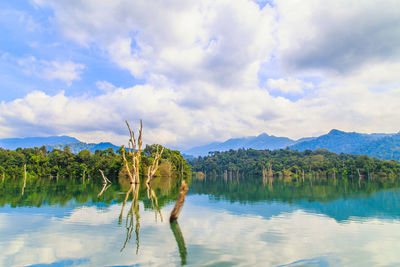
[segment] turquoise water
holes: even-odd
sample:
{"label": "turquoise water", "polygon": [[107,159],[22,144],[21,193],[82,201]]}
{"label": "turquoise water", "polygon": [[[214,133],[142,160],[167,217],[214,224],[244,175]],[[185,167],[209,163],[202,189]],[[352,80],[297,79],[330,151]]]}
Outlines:
{"label": "turquoise water", "polygon": [[113,185],[102,195],[97,197],[103,185],[60,185],[48,182],[39,187],[26,188],[22,197],[20,188],[11,189],[2,183],[0,215],[0,266],[177,266],[181,265],[196,266],[400,266],[400,191],[397,181],[352,183],[348,182],[287,182],[276,180],[270,183],[263,183],[261,179],[251,178],[225,181],[219,178],[204,180],[193,180],[182,211],[177,224],[170,225],[168,218],[176,199],[178,190],[177,186],[155,188],[160,211],[153,207],[145,191],[141,192],[138,204],[132,206],[131,195],[124,207],[123,202],[127,190],[118,185]]}

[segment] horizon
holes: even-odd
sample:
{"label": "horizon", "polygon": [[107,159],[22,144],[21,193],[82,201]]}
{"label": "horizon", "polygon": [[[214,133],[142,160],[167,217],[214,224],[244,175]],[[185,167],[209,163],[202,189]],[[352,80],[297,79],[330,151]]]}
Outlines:
{"label": "horizon", "polygon": [[126,143],[128,132],[123,120],[128,120],[136,132],[139,120],[143,119],[144,143],[158,143],[171,148],[188,148],[235,138],[257,136],[261,133],[296,140],[305,137],[317,137],[335,129],[347,132],[370,133],[397,133],[400,116],[396,111],[400,102],[400,34],[400,9],[397,1],[389,0],[383,3],[372,1],[298,1],[294,0],[182,1],[159,3],[118,0],[111,2],[80,2],[40,0],[0,3],[1,20],[0,67],[0,139],[10,138],[55,136],[72,136],[85,143],[110,142],[117,145]]}
{"label": "horizon", "polygon": [[[287,138],[292,141],[296,142],[302,139],[313,138],[317,138],[329,134],[333,131],[337,131],[347,133],[365,134],[367,135],[376,134],[395,135],[400,133],[400,132],[393,132],[389,133],[379,132],[367,133],[351,131],[344,131],[337,129],[332,129],[327,132],[317,136],[306,136],[296,139],[292,139],[288,137],[284,136],[277,136],[269,134],[265,132],[254,136],[247,136],[235,137],[223,140],[215,140],[210,142],[197,145],[190,147],[166,147],[168,148],[181,151],[182,152],[187,152],[198,147],[201,147],[213,144],[215,143],[218,144],[224,143],[230,140],[239,139],[243,139],[256,138],[265,135],[272,137],[283,138]],[[109,143],[115,146],[121,146],[126,144],[114,143],[108,140],[103,140],[99,142],[86,142],[79,139],[73,136],[63,135],[54,135],[52,136],[32,136],[22,137],[0,138],[0,141],[5,140],[22,140],[32,138],[41,138],[60,137],[64,137],[73,138],[77,140],[81,143],[92,144]],[[144,143],[144,145],[151,145],[156,143]],[[71,144],[75,144],[73,142],[65,144],[66,145]]]}

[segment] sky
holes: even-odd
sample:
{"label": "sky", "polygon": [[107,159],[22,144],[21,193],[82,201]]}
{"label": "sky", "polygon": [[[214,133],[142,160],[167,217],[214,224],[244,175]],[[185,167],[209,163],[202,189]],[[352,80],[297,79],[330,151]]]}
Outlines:
{"label": "sky", "polygon": [[22,0],[0,2],[0,138],[59,135],[69,135],[86,142],[110,141],[119,145],[127,143],[128,131],[124,122],[127,119],[135,130],[143,118],[144,143],[157,143],[176,148],[186,148],[235,137],[252,136],[263,133],[294,138],[322,135],[332,129],[362,132],[398,132],[400,128],[400,3],[396,0],[373,1],[369,0],[234,0],[115,0],[111,1],[89,0]]}

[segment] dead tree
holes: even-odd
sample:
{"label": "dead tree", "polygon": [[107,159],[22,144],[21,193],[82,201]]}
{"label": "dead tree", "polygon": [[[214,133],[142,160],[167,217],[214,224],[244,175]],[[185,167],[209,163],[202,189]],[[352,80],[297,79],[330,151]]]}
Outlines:
{"label": "dead tree", "polygon": [[159,153],[159,147],[157,144],[157,149],[154,160],[152,164],[153,165],[148,168],[147,181],[146,179],[147,195],[148,197],[151,201],[152,206],[155,211],[155,219],[157,222],[157,213],[159,213],[161,221],[162,223],[163,221],[163,217],[160,209],[158,205],[158,200],[156,195],[153,189],[151,188],[150,183],[154,176],[159,166],[159,161],[161,157],[164,150],[164,146]]}
{"label": "dead tree", "polygon": [[262,169],[262,173],[263,185],[265,185],[267,178],[267,171],[263,165]]}
{"label": "dead tree", "polygon": [[157,149],[156,154],[154,160],[152,164],[153,165],[148,168],[147,181],[146,179],[146,184],[149,185],[155,174],[159,166],[159,161],[161,157],[164,150],[164,146],[159,153],[159,147],[157,144]]}
{"label": "dead tree", "polygon": [[25,187],[26,185],[27,172],[26,169],[26,164],[24,164],[24,181],[23,186],[21,191],[21,195],[23,196]]}
{"label": "dead tree", "polygon": [[112,182],[106,177],[101,169],[99,169],[100,172],[102,176],[103,180],[103,187],[102,189],[97,196],[98,197],[99,197],[111,186]]}
{"label": "dead tree", "polygon": [[359,179],[358,184],[359,182],[359,187],[361,187],[361,180],[363,179],[363,175],[361,175],[359,168],[357,168],[357,172],[358,172]]}
{"label": "dead tree", "polygon": [[170,223],[171,223],[177,220],[181,211],[183,207],[186,195],[188,191],[188,188],[184,180],[183,180],[181,185],[179,194],[177,200],[173,209],[170,216]]}
{"label": "dead tree", "polygon": [[112,183],[104,174],[102,170],[100,168],[99,170],[102,176],[103,180],[103,184]]}
{"label": "dead tree", "polygon": [[268,175],[269,179],[273,179],[274,175],[272,168],[272,166],[270,162],[269,164]]}
{"label": "dead tree", "polygon": [[86,169],[84,169],[82,176],[82,184],[86,183],[85,182],[85,179]]}
{"label": "dead tree", "polygon": [[[141,159],[142,145],[142,120],[140,120],[140,124],[139,135],[138,139],[135,138],[135,134],[134,133],[131,129],[128,122],[126,121],[127,126],[130,134],[130,138],[128,144],[128,154],[132,160],[132,164],[129,164],[125,154],[126,152],[124,147],[122,147],[122,154],[126,169],[132,185],[133,183],[138,184],[140,183],[139,172],[139,168]],[[136,151],[136,145],[138,149]],[[131,167],[128,166],[131,165]]]}

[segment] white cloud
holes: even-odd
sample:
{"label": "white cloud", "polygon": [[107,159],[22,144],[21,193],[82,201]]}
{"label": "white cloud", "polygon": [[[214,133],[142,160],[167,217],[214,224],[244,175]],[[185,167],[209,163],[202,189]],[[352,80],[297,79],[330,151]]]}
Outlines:
{"label": "white cloud", "polygon": [[297,71],[302,71],[311,69],[318,70],[332,70],[344,74],[367,63],[385,61],[399,61],[400,57],[400,9],[398,0],[389,0],[382,2],[371,0],[360,1],[356,0],[334,0],[330,1],[308,0],[304,1],[298,0],[276,1],[279,19],[279,47],[281,62],[286,68]]}
{"label": "white cloud", "polygon": [[101,91],[108,92],[115,90],[117,88],[114,85],[106,81],[97,81],[96,83],[97,89],[98,87]]}
{"label": "white cloud", "polygon": [[[199,107],[194,108],[190,105],[181,105],[191,99],[191,90],[185,95],[177,92],[167,87],[157,88],[147,85],[145,86],[137,86],[127,89],[118,89],[96,97],[66,97],[63,92],[53,96],[37,91],[31,93],[24,98],[1,104],[0,109],[0,120],[17,134],[26,133],[33,135],[44,135],[60,133],[77,133],[76,137],[92,135],[88,141],[99,141],[92,133],[97,132],[102,132],[101,137],[108,134],[116,143],[125,143],[126,131],[123,121],[137,122],[141,117],[144,121],[144,135],[147,142],[174,145],[187,145],[196,140],[211,141],[221,135],[225,137],[233,133],[240,134],[244,131],[248,131],[250,125],[258,122],[260,126],[253,132],[259,131],[271,117],[276,116],[273,107],[285,106],[285,101],[274,101],[266,91],[256,90],[249,90],[245,91],[235,90],[235,93],[228,95],[220,90],[210,90]],[[206,103],[208,99],[213,99],[214,103]],[[248,101],[252,101],[254,105],[245,105]],[[228,127],[231,132],[225,132]],[[235,107],[242,105],[240,109]]]}
{"label": "white cloud", "polygon": [[[106,2],[92,1],[65,1],[35,0],[37,8],[50,8],[54,13],[52,20],[64,37],[90,49],[103,51],[113,63],[144,81],[144,85],[127,88],[118,88],[105,81],[98,81],[96,85],[102,93],[97,96],[70,97],[62,93],[51,96],[39,91],[1,105],[0,124],[2,137],[27,135],[70,134],[88,141],[111,140],[119,144],[126,142],[126,131],[123,121],[137,122],[140,118],[144,119],[147,142],[186,147],[234,137],[256,135],[262,132],[295,138],[323,133],[333,128],[352,131],[398,132],[396,124],[400,117],[395,111],[400,99],[398,28],[398,10],[395,1],[390,0],[378,6],[375,1],[275,1],[272,5],[246,0],[231,1],[221,0],[156,2],[119,0]],[[73,62],[41,61],[33,57],[21,62],[27,72],[50,79],[61,79],[69,84],[79,78],[84,66]],[[300,97],[295,102],[268,94],[278,90],[284,95]],[[261,72],[261,66],[272,66],[272,71]],[[268,85],[268,91],[258,85]]]}
{"label": "white cloud", "polygon": [[75,63],[71,61],[59,62],[61,61],[55,61],[37,60],[35,57],[31,56],[30,57],[19,59],[17,61],[18,65],[22,67],[27,74],[34,75],[40,78],[47,80],[60,80],[64,82],[68,85],[71,85],[73,80],[79,80],[82,72],[85,67],[83,64]]}
{"label": "white cloud", "polygon": [[95,43],[108,52],[111,59],[121,67],[127,69],[136,77],[146,77],[150,74],[164,75],[171,81],[178,83],[197,80],[206,81],[227,86],[238,85],[256,85],[259,65],[268,59],[275,40],[271,34],[274,28],[274,11],[268,6],[261,10],[254,2],[245,0],[231,1],[176,1],[169,3],[156,3],[149,1],[127,1],[123,0],[108,2],[92,2],[46,1],[36,1],[39,5],[50,6],[55,10],[55,20],[63,33],[68,37],[85,45]]}
{"label": "white cloud", "polygon": [[281,91],[284,93],[303,93],[305,88],[306,89],[311,89],[314,87],[312,83],[303,81],[303,80],[293,78],[289,78],[285,79],[282,78],[278,79],[268,79],[267,84],[269,88]]}

